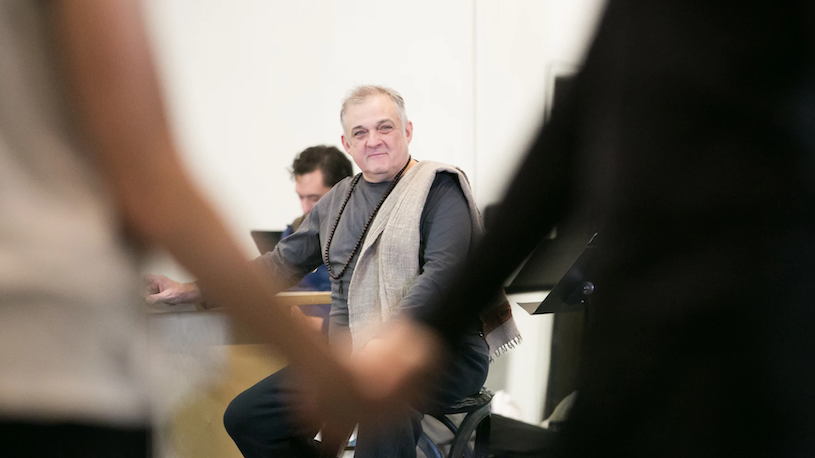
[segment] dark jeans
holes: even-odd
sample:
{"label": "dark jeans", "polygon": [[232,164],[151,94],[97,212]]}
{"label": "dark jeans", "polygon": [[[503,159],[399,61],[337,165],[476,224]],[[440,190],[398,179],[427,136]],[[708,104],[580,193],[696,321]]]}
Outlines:
{"label": "dark jeans", "polygon": [[[320,428],[316,425],[303,425],[293,420],[292,409],[295,405],[297,389],[286,367],[259,382],[236,397],[229,405],[224,416],[224,423],[227,431],[246,458],[275,457],[310,457],[318,455],[312,443],[312,438]],[[466,336],[462,343],[463,348],[442,376],[429,405],[424,407],[422,411],[429,411],[478,392],[486,379],[489,362],[486,342],[477,334]],[[416,444],[422,432],[421,424],[422,412],[412,411],[386,428],[376,425],[360,424],[355,455],[361,458],[411,458],[416,456]]]}
{"label": "dark jeans", "polygon": [[25,422],[5,420],[0,420],[0,456],[19,458],[149,458],[151,454],[150,432],[145,428],[134,428],[130,429],[71,423],[45,422],[39,423],[31,421]]}

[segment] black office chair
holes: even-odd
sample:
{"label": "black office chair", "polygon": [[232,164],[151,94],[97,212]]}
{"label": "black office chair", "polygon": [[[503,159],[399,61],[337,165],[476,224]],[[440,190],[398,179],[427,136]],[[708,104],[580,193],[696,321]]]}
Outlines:
{"label": "black office chair", "polygon": [[[495,393],[483,386],[478,393],[460,400],[446,407],[439,412],[426,414],[436,419],[453,433],[453,437],[447,458],[486,458],[490,432],[490,403]],[[439,447],[423,432],[419,439],[417,445],[428,458],[444,458]],[[466,413],[465,417],[457,427],[447,415]],[[345,446],[343,450],[350,451],[355,450],[356,438],[352,438]],[[472,434],[475,433],[474,447],[471,449],[469,444]]]}
{"label": "black office chair", "polygon": [[[476,394],[463,399],[445,408],[440,412],[428,414],[440,422],[453,433],[453,438],[447,458],[486,458],[490,433],[490,403],[495,393],[485,387]],[[428,458],[443,458],[439,447],[423,432],[419,440],[418,445]],[[448,416],[462,413],[467,413],[458,427],[454,424]],[[474,447],[470,449],[470,437],[475,433]]]}

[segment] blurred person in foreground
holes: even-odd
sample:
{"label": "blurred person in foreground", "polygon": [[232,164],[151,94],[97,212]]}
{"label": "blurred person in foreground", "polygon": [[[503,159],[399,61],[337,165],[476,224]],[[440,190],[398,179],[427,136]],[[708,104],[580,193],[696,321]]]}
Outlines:
{"label": "blurred person in foreground", "polygon": [[554,456],[595,457],[709,457],[732,456],[798,457],[815,455],[815,282],[815,47],[813,1],[623,1],[611,0],[580,73],[563,105],[557,106],[513,178],[495,220],[513,223],[488,227],[485,237],[451,289],[418,324],[401,323],[356,363],[362,380],[375,380],[380,399],[400,399],[397,386],[426,361],[418,352],[410,359],[403,354],[409,342],[455,339],[459,317],[479,307],[557,222],[590,205],[605,213],[596,262],[595,320],[583,348],[577,400]]}
{"label": "blurred person in foreground", "polygon": [[[274,251],[257,259],[273,278],[287,279],[292,284],[324,262],[332,279],[329,339],[338,354],[359,356],[379,344],[382,324],[406,320],[437,295],[445,293],[453,267],[464,261],[481,231],[481,222],[465,175],[458,168],[435,162],[412,159],[408,147],[413,135],[413,124],[407,117],[403,98],[394,90],[380,86],[358,86],[344,99],[340,113],[343,145],[362,172],[341,181],[313,207],[295,233],[279,242]],[[422,414],[479,392],[487,375],[490,350],[501,353],[517,334],[507,307],[491,309],[486,321],[494,325],[494,317],[503,319],[497,329],[484,336],[485,326],[476,312],[461,318],[462,330],[451,343],[457,350],[431,386],[430,394],[421,400],[410,399],[409,410],[391,409],[389,423],[361,421],[355,456],[389,458],[416,457],[416,444],[420,436]],[[228,432],[246,458],[270,456],[312,456],[311,443],[320,426],[291,423],[292,409],[299,404],[299,387],[290,380],[288,369],[284,368],[240,394],[227,409],[223,421]],[[194,284],[167,284],[163,296],[205,298]]]}
{"label": "blurred person in foreground", "polygon": [[[343,416],[356,394],[347,373],[312,332],[274,304],[274,280],[249,267],[216,214],[197,192],[181,166],[169,132],[136,1],[80,0],[0,0],[0,214],[0,392],[0,441],[3,456],[48,457],[145,457],[151,453],[147,381],[145,309],[140,296],[137,257],[143,246],[163,247],[199,278],[209,294],[284,355],[309,391],[312,411]],[[324,393],[334,401],[326,405]]]}

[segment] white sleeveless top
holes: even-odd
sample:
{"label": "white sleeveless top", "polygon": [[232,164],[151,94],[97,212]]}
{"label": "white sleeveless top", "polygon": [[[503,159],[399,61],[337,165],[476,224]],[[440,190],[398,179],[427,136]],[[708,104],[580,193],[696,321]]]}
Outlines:
{"label": "white sleeveless top", "polygon": [[83,422],[131,425],[145,423],[148,417],[146,342],[146,319],[139,292],[139,278],[135,257],[122,238],[110,191],[104,185],[90,155],[81,148],[70,121],[60,81],[54,69],[42,2],[33,0],[0,0],[0,419],[67,419]]}

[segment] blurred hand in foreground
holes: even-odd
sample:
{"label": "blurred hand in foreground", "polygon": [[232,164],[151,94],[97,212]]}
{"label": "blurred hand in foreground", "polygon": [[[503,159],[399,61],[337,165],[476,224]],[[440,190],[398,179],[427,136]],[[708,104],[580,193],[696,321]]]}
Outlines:
{"label": "blurred hand in foreground", "polygon": [[173,305],[185,303],[197,303],[201,301],[201,293],[196,283],[179,283],[161,275],[147,275],[145,278],[145,299],[148,304],[153,304],[161,302]]}
{"label": "blurred hand in foreground", "polygon": [[[362,422],[379,425],[385,425],[394,418],[422,403],[433,378],[439,373],[437,369],[447,357],[447,351],[437,336],[427,328],[407,320],[400,320],[386,324],[381,334],[345,363],[350,378],[343,372],[327,386],[320,386],[319,380],[303,380],[306,390],[304,402],[306,418],[319,418],[322,423],[322,440],[326,456],[336,456],[332,453],[342,447],[356,424]],[[326,395],[326,389],[335,390],[335,398]],[[339,385],[349,384],[346,389],[338,389]]]}

